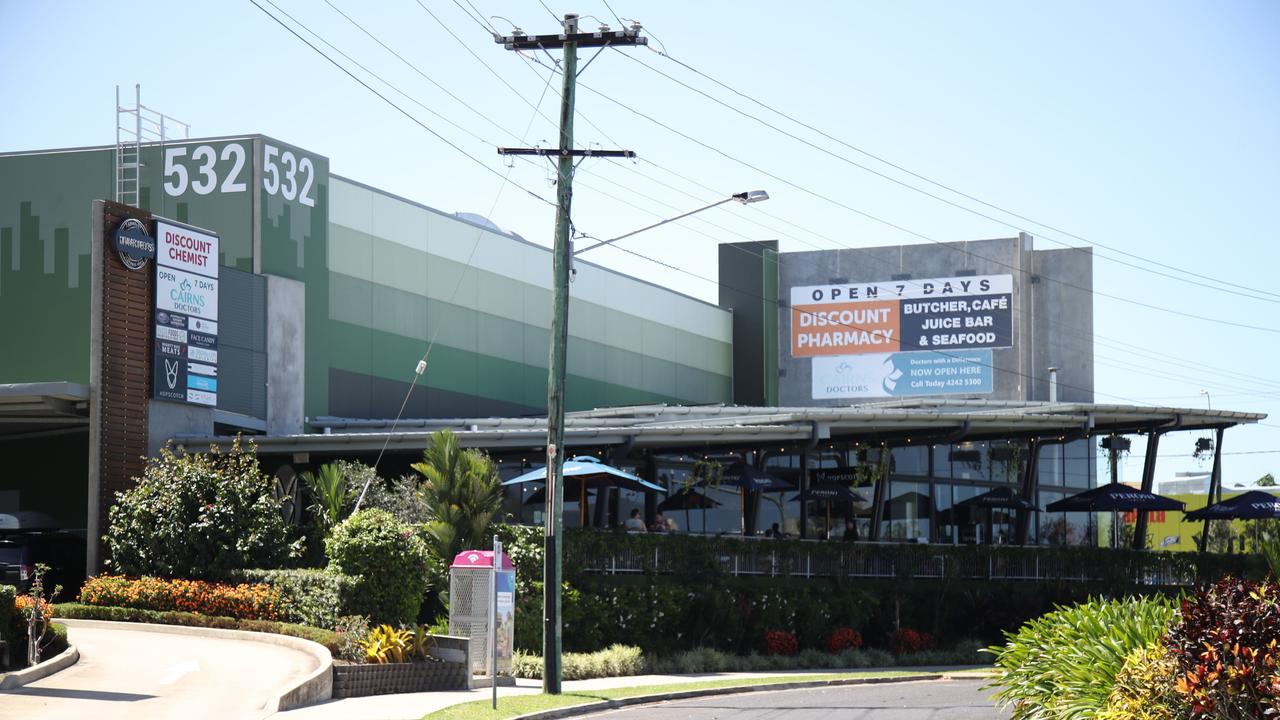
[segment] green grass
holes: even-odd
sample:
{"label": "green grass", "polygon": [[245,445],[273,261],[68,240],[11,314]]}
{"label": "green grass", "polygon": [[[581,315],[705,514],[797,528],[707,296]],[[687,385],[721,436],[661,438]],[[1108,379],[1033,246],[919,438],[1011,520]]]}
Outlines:
{"label": "green grass", "polygon": [[753,687],[762,685],[835,680],[926,676],[930,673],[904,671],[888,671],[808,675],[789,675],[754,678],[732,678],[695,682],[626,687],[562,693],[558,695],[545,694],[499,697],[497,711],[493,710],[489,699],[465,703],[440,710],[424,716],[423,720],[501,720],[539,711],[575,705],[664,693],[736,687]]}

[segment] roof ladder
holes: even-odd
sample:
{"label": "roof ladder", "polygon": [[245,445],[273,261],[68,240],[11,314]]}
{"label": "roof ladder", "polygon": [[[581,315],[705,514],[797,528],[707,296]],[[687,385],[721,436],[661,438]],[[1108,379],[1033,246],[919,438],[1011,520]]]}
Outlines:
{"label": "roof ladder", "polygon": [[120,88],[116,85],[116,130],[114,196],[116,202],[135,207],[139,207],[142,172],[145,165],[141,159],[142,142],[157,143],[162,147],[169,139],[188,139],[190,128],[189,124],[174,119],[142,105],[140,101],[140,85],[135,84],[135,104],[131,107],[122,106],[120,100]]}

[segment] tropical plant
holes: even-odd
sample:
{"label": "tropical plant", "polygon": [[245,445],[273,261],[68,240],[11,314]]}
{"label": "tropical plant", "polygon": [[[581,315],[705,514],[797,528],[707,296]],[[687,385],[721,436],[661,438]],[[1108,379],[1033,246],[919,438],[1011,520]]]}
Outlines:
{"label": "tropical plant", "polygon": [[1185,718],[1189,711],[1188,705],[1175,688],[1176,663],[1168,653],[1162,640],[1152,645],[1136,648],[1127,656],[1103,707],[1096,716],[1096,720],[1170,720],[1174,718]]}
{"label": "tropical plant", "polygon": [[1190,717],[1196,720],[1280,717],[1280,584],[1251,582],[1228,577],[1211,586],[1201,588],[1182,602],[1181,619],[1169,632],[1166,647],[1178,670],[1176,686],[1191,706]]}
{"label": "tropical plant", "polygon": [[501,507],[503,493],[496,469],[486,454],[476,450],[459,448],[456,436],[450,431],[442,430],[433,434],[420,463],[414,463],[411,467],[425,478],[420,491],[428,514],[428,520],[424,526],[429,541],[438,561],[437,572],[442,574],[447,563],[463,550],[483,548],[491,544],[486,535]]}
{"label": "tropical plant", "polygon": [[934,648],[934,639],[930,633],[918,631],[910,628],[898,628],[888,634],[887,643],[890,650],[898,655],[903,655],[928,650]]}
{"label": "tropical plant", "polygon": [[1082,720],[1093,717],[1105,704],[1118,673],[1132,650],[1154,644],[1167,629],[1176,612],[1172,602],[1160,597],[1114,600],[1096,599],[1070,607],[1062,607],[1027,623],[1014,633],[1005,633],[1008,640],[1004,646],[988,648],[996,657],[997,676],[988,687],[999,687],[993,698],[1012,706],[1013,720]]}
{"label": "tropical plant", "polygon": [[325,541],[326,554],[333,569],[353,578],[348,605],[348,611],[368,616],[374,623],[405,623],[415,621],[427,586],[427,572],[430,567],[430,551],[418,532],[383,510],[374,508],[358,511],[339,524]]}
{"label": "tropical plant", "polygon": [[413,630],[399,629],[385,624],[372,629],[361,644],[365,654],[365,662],[382,664],[389,663],[402,663],[411,661],[414,644]]}
{"label": "tropical plant", "polygon": [[167,577],[218,577],[238,568],[277,568],[301,554],[303,540],[294,537],[281,516],[282,500],[275,496],[275,481],[261,472],[253,445],[243,446],[238,437],[226,453],[213,446],[208,453],[175,452],[168,444],[157,457],[149,458],[143,475],[130,490],[118,493],[109,514],[108,533],[102,538],[112,558],[108,562],[113,571],[129,575],[155,575]]}
{"label": "tropical plant", "polygon": [[314,502],[308,506],[317,527],[323,536],[327,536],[344,517],[353,500],[353,490],[348,484],[347,479],[338,465],[332,463],[321,466],[317,472],[303,472],[301,476]]}

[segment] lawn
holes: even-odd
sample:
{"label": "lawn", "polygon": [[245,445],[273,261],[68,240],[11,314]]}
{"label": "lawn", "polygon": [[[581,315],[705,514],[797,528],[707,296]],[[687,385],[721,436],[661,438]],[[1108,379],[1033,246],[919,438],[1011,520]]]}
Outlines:
{"label": "lawn", "polygon": [[740,687],[746,688],[772,684],[876,678],[933,677],[930,673],[906,671],[888,671],[803,675],[788,675],[767,677],[733,678],[696,682],[638,686],[571,692],[554,695],[546,694],[500,697],[497,711],[492,709],[490,699],[465,703],[440,710],[424,716],[423,720],[503,720],[534,712],[575,705],[674,692]]}

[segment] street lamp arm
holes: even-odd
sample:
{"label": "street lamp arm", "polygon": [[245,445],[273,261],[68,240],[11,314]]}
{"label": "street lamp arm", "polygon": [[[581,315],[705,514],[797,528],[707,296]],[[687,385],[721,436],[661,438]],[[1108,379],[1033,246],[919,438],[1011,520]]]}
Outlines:
{"label": "street lamp arm", "polygon": [[599,247],[611,244],[635,235],[684,218],[689,216],[718,206],[731,201],[735,201],[745,204],[762,201],[768,199],[768,194],[764,191],[750,191],[735,194],[710,204],[638,229],[616,237],[593,244],[581,249],[574,250],[572,255],[576,256]]}

